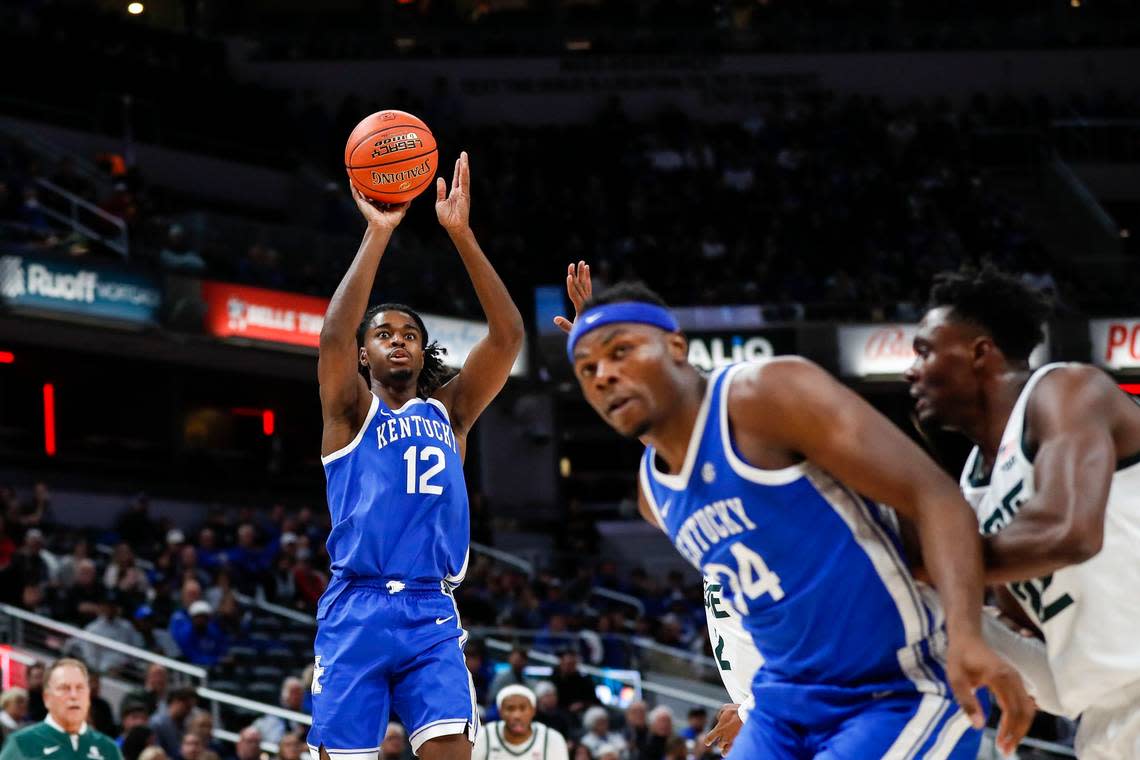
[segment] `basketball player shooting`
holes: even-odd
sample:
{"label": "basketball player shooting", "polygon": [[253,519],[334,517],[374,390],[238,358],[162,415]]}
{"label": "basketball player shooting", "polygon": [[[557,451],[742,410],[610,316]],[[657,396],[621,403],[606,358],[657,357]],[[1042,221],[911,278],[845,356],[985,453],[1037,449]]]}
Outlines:
{"label": "basketball player shooting", "polygon": [[1140,409],[1100,369],[1084,364],[1050,363],[1032,372],[1028,358],[1041,339],[1046,307],[1031,289],[1011,277],[989,269],[972,274],[940,274],[931,292],[930,306],[914,337],[915,362],[906,374],[920,424],[960,431],[976,444],[961,475],[961,489],[975,510],[982,531],[987,581],[997,585],[1004,612],[1040,630],[1059,708],[1049,707],[1080,721],[1075,746],[1081,760],[1103,760],[1140,757],[1140,601]]}
{"label": "basketball player shooting", "polygon": [[[755,703],[731,751],[730,758],[975,758],[986,716],[974,689],[989,686],[1003,710],[997,746],[1011,752],[1028,729],[1034,708],[1015,670],[985,644],[981,635],[982,555],[974,517],[953,483],[913,442],[854,393],[812,363],[794,357],[738,364],[704,377],[687,361],[687,341],[664,302],[641,284],[626,284],[576,304],[567,349],[583,394],[598,414],[618,432],[647,444],[640,469],[639,507],[643,517],[666,532],[681,554],[707,577],[719,579],[765,660],[751,685]],[[891,510],[884,503],[916,523],[938,596],[916,583],[904,561]],[[586,290],[573,270],[567,275],[572,299]]]}
{"label": "basketball player shooting", "polygon": [[467,435],[477,417],[503,387],[524,341],[521,315],[469,229],[470,178],[466,152],[456,162],[450,193],[443,178],[437,179],[436,213],[461,257],[488,322],[488,335],[473,347],[461,370],[447,382],[437,345],[431,342],[422,318],[407,305],[385,304],[366,309],[380,260],[408,205],[375,205],[354,191],[355,201],[368,225],[359,250],[332,298],[321,333],[318,369],[323,420],[322,455],[333,527],[327,543],[333,577],[318,606],[313,685],[313,723],[308,739],[313,760],[371,760],[376,757],[392,709],[407,727],[413,751],[426,760],[468,760],[479,723],[474,691],[461,650],[466,638],[452,594],[466,571],[469,542],[468,501],[462,466]]}

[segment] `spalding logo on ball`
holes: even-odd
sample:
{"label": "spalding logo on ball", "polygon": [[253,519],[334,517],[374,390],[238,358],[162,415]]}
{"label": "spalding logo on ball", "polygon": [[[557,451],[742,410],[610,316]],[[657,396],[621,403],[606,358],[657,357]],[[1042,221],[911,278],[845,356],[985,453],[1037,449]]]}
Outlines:
{"label": "spalding logo on ball", "polygon": [[399,110],[385,110],[366,116],[353,130],[348,139],[345,150],[345,167],[354,187],[367,197],[388,204],[404,203],[413,199],[429,187],[436,174],[438,154],[436,140],[425,123],[414,115]]}

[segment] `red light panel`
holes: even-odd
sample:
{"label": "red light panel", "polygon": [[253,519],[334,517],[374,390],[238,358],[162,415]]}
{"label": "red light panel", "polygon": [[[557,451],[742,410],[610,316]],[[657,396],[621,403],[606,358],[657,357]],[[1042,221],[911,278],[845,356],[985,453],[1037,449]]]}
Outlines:
{"label": "red light panel", "polygon": [[11,352],[5,351],[0,351],[0,364],[10,364],[14,363],[15,359],[15,354]]}
{"label": "red light panel", "polygon": [[271,410],[267,409],[262,412],[262,422],[263,432],[265,436],[273,436],[275,429],[275,413]]}
{"label": "red light panel", "polygon": [[1140,383],[1125,383],[1118,386],[1127,393],[1134,395],[1140,395]]}
{"label": "red light panel", "polygon": [[57,452],[56,445],[56,425],[55,402],[55,392],[53,383],[43,384],[44,424],[44,451],[49,456],[55,456]]}

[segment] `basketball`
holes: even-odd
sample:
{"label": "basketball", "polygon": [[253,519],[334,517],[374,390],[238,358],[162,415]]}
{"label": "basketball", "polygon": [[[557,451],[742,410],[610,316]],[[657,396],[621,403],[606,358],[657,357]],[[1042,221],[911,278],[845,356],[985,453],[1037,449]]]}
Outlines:
{"label": "basketball", "polygon": [[393,204],[411,201],[430,186],[436,174],[438,155],[436,140],[425,123],[414,115],[399,110],[385,110],[371,114],[358,123],[349,136],[345,149],[345,167],[353,185],[367,197],[384,203]]}

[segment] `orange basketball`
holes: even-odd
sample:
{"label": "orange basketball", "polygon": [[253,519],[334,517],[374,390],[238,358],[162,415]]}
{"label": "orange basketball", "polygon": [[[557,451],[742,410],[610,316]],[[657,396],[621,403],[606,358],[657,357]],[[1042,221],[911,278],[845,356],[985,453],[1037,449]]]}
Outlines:
{"label": "orange basketball", "polygon": [[422,120],[411,114],[396,110],[385,110],[366,116],[353,130],[348,139],[345,150],[345,166],[353,185],[369,198],[391,204],[407,202],[419,195],[431,185],[436,174],[438,159],[437,145],[434,136]]}

